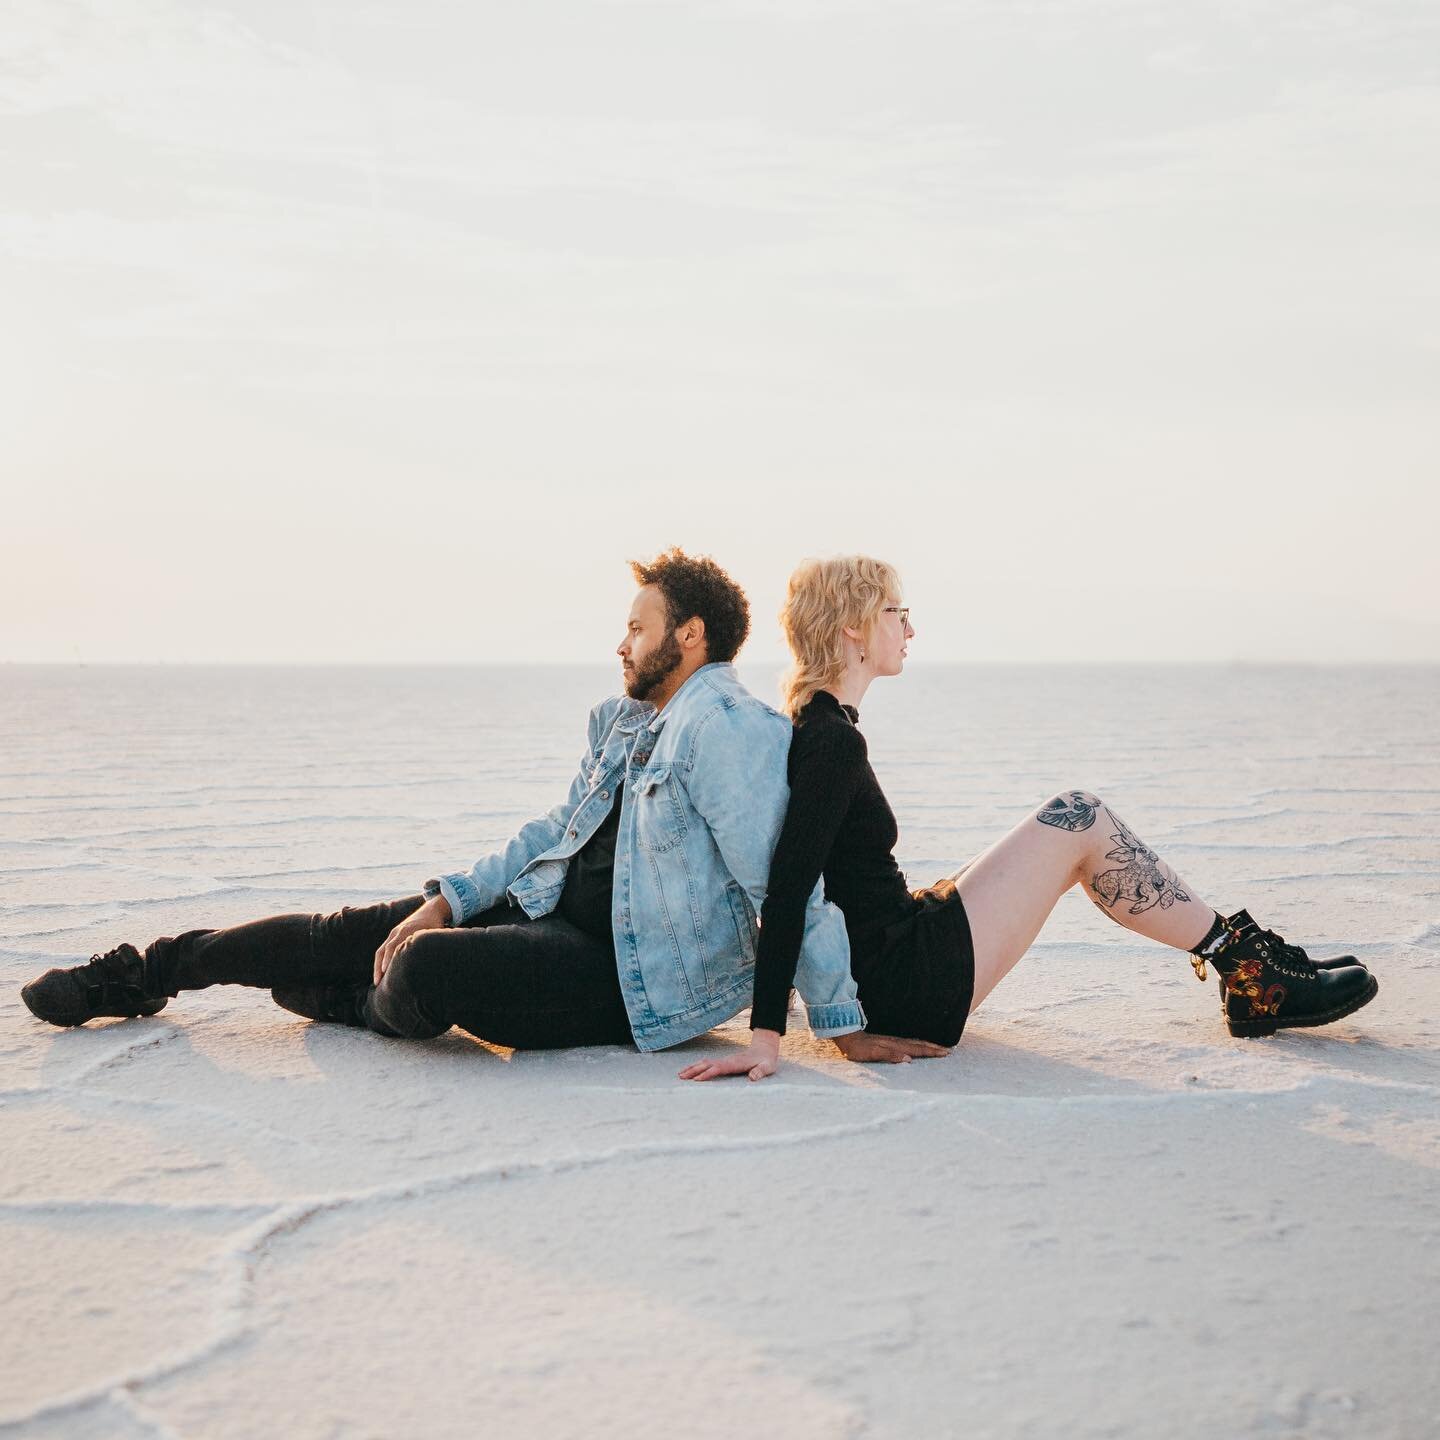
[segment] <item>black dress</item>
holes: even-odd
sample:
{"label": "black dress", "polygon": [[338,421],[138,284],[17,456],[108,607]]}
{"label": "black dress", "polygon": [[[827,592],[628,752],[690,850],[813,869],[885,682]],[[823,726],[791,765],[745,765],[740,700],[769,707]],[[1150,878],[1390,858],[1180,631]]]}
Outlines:
{"label": "black dress", "polygon": [[758,945],[751,1026],[782,1032],[803,936],[806,902],[822,873],[826,896],[844,913],[851,949],[851,964],[870,1031],[954,1045],[963,1031],[974,989],[973,943],[963,903],[952,879],[912,893],[893,857],[899,828],[869,763],[865,740],[857,728],[858,712],[820,690],[797,716],[788,764],[790,806],[773,856]]}

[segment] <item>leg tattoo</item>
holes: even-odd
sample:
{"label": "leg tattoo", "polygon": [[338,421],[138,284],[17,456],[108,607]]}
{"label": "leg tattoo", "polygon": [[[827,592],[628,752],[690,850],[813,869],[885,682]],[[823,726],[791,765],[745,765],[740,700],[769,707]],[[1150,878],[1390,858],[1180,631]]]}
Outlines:
{"label": "leg tattoo", "polygon": [[1174,871],[1149,849],[1105,806],[1105,813],[1113,828],[1111,836],[1117,847],[1106,852],[1106,858],[1120,862],[1120,866],[1095,874],[1090,887],[1105,907],[1112,909],[1122,900],[1130,902],[1128,914],[1141,914],[1157,905],[1166,910],[1177,900],[1187,903],[1191,897],[1180,888]]}
{"label": "leg tattoo", "polygon": [[1038,822],[1073,832],[1082,831],[1093,825],[1096,815],[1096,800],[1084,792],[1073,790],[1064,795],[1056,795],[1035,816]]}

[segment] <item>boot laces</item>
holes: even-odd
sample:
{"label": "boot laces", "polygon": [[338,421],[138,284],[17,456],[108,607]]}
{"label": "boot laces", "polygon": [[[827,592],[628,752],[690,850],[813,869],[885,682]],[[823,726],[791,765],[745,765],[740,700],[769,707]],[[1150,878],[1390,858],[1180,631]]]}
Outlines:
{"label": "boot laces", "polygon": [[88,962],[77,970],[76,977],[92,994],[98,997],[114,994],[139,995],[143,988],[143,969],[139,978],[129,975],[130,957],[122,953],[125,947],[118,947],[110,952],[93,954]]}
{"label": "boot laces", "polygon": [[1303,948],[1288,943],[1275,932],[1261,931],[1258,938],[1266,942],[1270,950],[1269,959],[1272,968],[1296,978],[1312,979],[1318,975],[1318,969],[1315,962],[1311,961]]}

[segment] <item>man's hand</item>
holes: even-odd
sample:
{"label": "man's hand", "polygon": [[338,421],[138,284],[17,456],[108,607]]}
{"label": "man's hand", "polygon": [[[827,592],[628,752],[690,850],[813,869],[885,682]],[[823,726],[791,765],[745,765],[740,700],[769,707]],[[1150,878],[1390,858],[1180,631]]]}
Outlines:
{"label": "man's hand", "polygon": [[942,1057],[951,1053],[948,1048],[926,1041],[881,1035],[860,1031],[836,1037],[834,1042],[848,1060],[859,1062],[906,1063],[913,1058],[929,1058]]}
{"label": "man's hand", "polygon": [[385,972],[402,946],[419,932],[447,927],[452,913],[448,902],[442,894],[431,898],[394,928],[376,953],[373,967],[374,985],[379,986]]}
{"label": "man's hand", "polygon": [[778,1057],[781,1036],[775,1030],[757,1029],[752,1031],[751,1044],[744,1049],[720,1058],[698,1061],[678,1072],[679,1078],[690,1080],[709,1080],[730,1075],[748,1074],[750,1081],[757,1081],[774,1073],[778,1067]]}

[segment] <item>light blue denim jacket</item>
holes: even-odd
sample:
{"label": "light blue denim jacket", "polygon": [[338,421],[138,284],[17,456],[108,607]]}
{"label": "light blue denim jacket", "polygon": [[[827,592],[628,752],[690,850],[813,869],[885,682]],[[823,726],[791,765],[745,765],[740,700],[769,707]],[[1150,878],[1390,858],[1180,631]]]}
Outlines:
{"label": "light blue denim jacket", "polygon": [[[696,671],[663,709],[625,697],[606,699],[590,713],[587,748],[564,803],[525,825],[501,850],[437,881],[458,926],[507,897],[533,919],[557,906],[570,862],[610,812],[616,790],[624,788],[616,842],[612,918],[620,981],[636,1045],[647,1052],[679,1044],[732,1017],[751,1002],[756,938],[771,856],[788,806],[786,765],[791,735],[790,721],[743,689],[731,664],[715,662]],[[824,901],[821,881],[810,898],[796,980],[814,1033],[831,1037],[861,1029],[865,1022],[851,975],[847,932],[840,910]]]}

